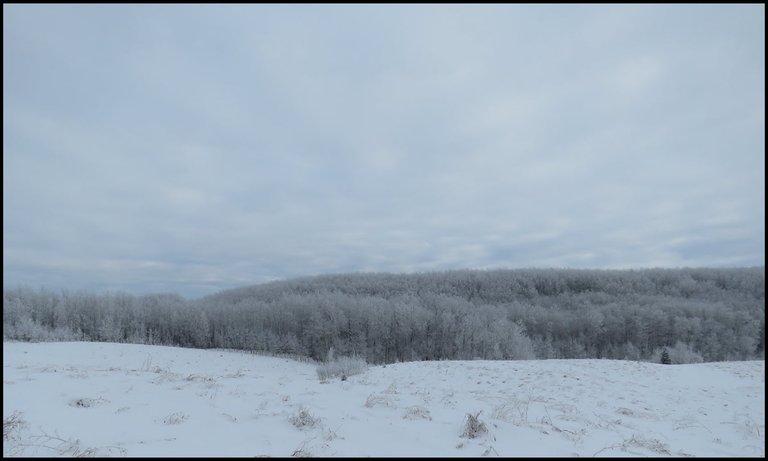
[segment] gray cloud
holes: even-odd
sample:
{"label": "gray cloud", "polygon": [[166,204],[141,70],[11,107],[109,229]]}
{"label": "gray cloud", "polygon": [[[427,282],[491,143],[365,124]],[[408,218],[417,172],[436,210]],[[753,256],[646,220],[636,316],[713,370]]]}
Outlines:
{"label": "gray cloud", "polygon": [[416,5],[412,6],[346,5],[5,5],[4,25],[4,283],[104,290],[173,291],[192,296],[271,279],[341,271],[413,271],[476,267],[572,267],[735,266],[764,264],[764,5]]}

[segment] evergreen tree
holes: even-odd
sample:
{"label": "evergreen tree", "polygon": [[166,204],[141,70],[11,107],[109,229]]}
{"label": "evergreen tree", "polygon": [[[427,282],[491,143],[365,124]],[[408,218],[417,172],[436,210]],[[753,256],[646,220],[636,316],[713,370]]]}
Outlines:
{"label": "evergreen tree", "polygon": [[661,363],[664,364],[671,364],[671,360],[669,356],[668,350],[665,348],[664,348],[661,355]]}

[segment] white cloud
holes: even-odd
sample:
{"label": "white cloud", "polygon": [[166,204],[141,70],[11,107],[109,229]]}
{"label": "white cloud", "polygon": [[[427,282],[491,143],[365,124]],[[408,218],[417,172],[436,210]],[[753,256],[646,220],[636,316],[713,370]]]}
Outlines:
{"label": "white cloud", "polygon": [[359,270],[434,270],[470,267],[624,267],[656,265],[764,265],[764,123],[764,48],[764,22],[753,20],[760,7],[597,5],[404,6],[395,8],[372,5],[316,7],[309,5],[67,6],[13,5],[4,7],[4,281],[63,286],[158,289],[200,294],[227,287],[289,276]]}

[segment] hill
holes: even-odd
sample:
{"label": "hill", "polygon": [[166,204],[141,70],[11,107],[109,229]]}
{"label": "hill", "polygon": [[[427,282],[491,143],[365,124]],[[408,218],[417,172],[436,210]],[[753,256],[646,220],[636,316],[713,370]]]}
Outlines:
{"label": "hill", "polygon": [[[358,375],[319,381],[315,363],[234,351],[181,349],[174,347],[85,342],[35,343],[4,342],[3,379],[4,456],[100,455],[105,456],[516,456],[765,456],[765,386],[764,361],[720,362],[676,365],[610,360],[451,361],[411,362],[370,367]],[[476,432],[467,434],[467,414],[477,415]]]}
{"label": "hill", "polygon": [[662,348],[669,348],[674,363],[762,359],[765,346],[765,267],[725,269],[569,270],[519,270],[457,271],[416,274],[341,274],[295,279],[225,291],[200,299],[190,301],[173,294],[134,296],[122,293],[102,294],[55,292],[25,288],[4,290],[3,317],[4,340],[83,340],[209,348],[224,348],[294,354],[321,360],[332,349],[341,354],[363,356],[370,364],[425,360],[599,358],[659,361]]}

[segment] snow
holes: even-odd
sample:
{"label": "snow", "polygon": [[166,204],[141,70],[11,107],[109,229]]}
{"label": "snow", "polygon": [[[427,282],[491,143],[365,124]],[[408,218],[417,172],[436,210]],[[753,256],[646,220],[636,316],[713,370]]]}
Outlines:
{"label": "snow", "polygon": [[[666,456],[765,457],[765,384],[764,361],[668,365],[616,360],[470,361],[414,362],[375,366],[344,381],[337,378],[321,382],[312,363],[240,352],[108,343],[30,343],[3,342],[3,420],[15,413],[28,423],[3,441],[4,456],[96,455],[101,456],[415,456]],[[462,437],[468,413],[478,414],[488,431],[473,438]]]}

